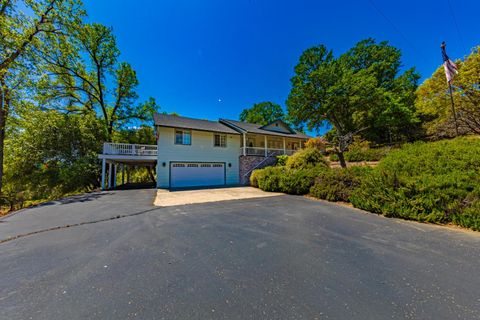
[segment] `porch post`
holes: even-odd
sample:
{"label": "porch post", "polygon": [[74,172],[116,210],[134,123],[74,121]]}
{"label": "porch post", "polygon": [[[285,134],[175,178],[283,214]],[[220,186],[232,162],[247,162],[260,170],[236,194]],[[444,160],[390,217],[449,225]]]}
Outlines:
{"label": "porch post", "polygon": [[112,188],[111,187],[112,175],[112,164],[110,161],[108,164],[109,169],[108,170],[108,189]]}
{"label": "porch post", "polygon": [[283,154],[286,155],[286,144],[285,137],[283,137]]}
{"label": "porch post", "polygon": [[122,163],[121,167],[122,169],[122,185],[126,184],[125,183],[125,164]]}
{"label": "porch post", "polygon": [[102,160],[102,168],[101,185],[101,189],[104,190],[105,190],[105,178],[106,164],[106,160],[104,157]]}
{"label": "porch post", "polygon": [[243,156],[246,156],[246,135],[247,134],[243,133]]}
{"label": "porch post", "polygon": [[269,156],[268,155],[267,141],[267,137],[266,135],[264,136],[265,146],[264,144],[265,150],[265,157]]}
{"label": "porch post", "polygon": [[116,163],[114,166],[114,171],[113,184],[113,188],[116,188],[117,184],[117,180],[116,182],[117,176],[117,169],[118,165]]}

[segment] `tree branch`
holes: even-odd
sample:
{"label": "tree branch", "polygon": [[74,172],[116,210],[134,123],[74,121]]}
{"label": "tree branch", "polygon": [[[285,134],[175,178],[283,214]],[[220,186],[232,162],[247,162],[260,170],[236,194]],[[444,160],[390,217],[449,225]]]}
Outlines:
{"label": "tree branch", "polygon": [[0,63],[0,73],[5,72],[6,69],[24,52],[26,48],[42,30],[41,31],[41,26],[47,22],[47,17],[54,7],[56,0],[52,0],[43,13],[38,21],[35,25],[32,31],[16,50],[9,55],[5,60]]}

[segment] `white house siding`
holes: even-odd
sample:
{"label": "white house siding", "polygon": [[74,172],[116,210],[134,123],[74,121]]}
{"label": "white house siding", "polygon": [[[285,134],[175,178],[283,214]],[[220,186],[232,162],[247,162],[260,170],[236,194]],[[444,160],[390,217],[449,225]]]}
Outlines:
{"label": "white house siding", "polygon": [[[213,147],[214,139],[214,132],[210,132],[191,130],[191,145],[175,145],[174,140],[175,128],[157,127],[158,139],[157,185],[158,188],[169,188],[170,162],[220,162],[225,163],[226,171],[226,184],[239,184],[239,161],[241,136],[234,134],[227,134],[227,148]],[[231,162],[231,167],[227,166]]]}

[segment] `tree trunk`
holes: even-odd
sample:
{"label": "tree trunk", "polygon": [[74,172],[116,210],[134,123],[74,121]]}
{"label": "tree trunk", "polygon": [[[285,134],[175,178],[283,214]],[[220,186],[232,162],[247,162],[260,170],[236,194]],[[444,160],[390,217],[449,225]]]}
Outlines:
{"label": "tree trunk", "polygon": [[344,153],[339,151],[338,153],[337,151],[337,153],[341,167],[343,168],[347,168],[347,165],[344,157]]}
{"label": "tree trunk", "polygon": [[147,167],[147,170],[151,180],[152,180],[153,183],[156,183],[156,181],[153,170],[152,171],[152,167]]}
{"label": "tree trunk", "polygon": [[5,111],[2,107],[2,109],[0,109],[0,196],[2,195],[3,181],[3,174],[4,174],[3,170],[4,154],[4,150],[5,130]]}
{"label": "tree trunk", "polygon": [[4,153],[5,131],[6,123],[8,112],[10,105],[10,99],[8,96],[8,90],[5,85],[3,78],[0,82],[0,196],[2,195],[4,170],[3,166],[4,160]]}

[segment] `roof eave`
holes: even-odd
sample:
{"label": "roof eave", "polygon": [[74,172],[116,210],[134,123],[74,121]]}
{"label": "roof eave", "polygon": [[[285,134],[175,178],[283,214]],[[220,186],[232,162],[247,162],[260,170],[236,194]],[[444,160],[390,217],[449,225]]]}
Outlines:
{"label": "roof eave", "polygon": [[203,129],[195,128],[187,126],[180,126],[159,124],[155,124],[155,126],[159,127],[184,129],[192,130],[196,131],[209,132],[221,133],[228,134],[239,134],[241,133],[235,132],[218,130],[210,129]]}
{"label": "roof eave", "polygon": [[227,120],[223,119],[219,119],[219,123],[221,123],[233,129],[234,130],[236,130],[243,134],[244,133],[248,133],[248,130],[242,128],[232,123]]}

